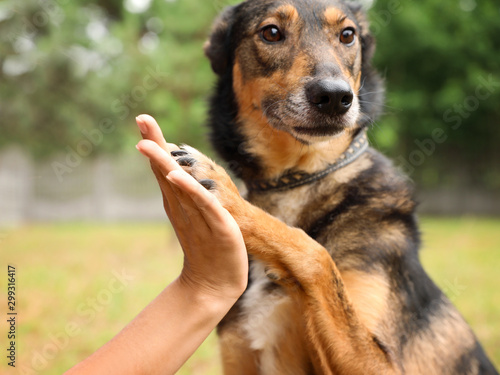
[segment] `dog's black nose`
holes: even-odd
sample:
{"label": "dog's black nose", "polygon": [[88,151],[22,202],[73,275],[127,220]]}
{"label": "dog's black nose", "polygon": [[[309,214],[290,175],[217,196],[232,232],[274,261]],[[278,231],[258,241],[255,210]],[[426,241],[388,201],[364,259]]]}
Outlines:
{"label": "dog's black nose", "polygon": [[341,115],[347,112],[352,105],[353,97],[353,93],[349,84],[343,80],[329,78],[331,79],[324,79],[311,81],[306,87],[306,91],[307,99],[322,112],[329,115]]}

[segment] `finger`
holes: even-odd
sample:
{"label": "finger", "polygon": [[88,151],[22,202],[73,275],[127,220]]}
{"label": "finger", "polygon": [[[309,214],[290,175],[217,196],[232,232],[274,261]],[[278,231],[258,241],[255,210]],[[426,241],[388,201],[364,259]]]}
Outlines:
{"label": "finger", "polygon": [[[168,202],[169,209],[174,216],[173,208],[179,204],[182,206],[184,213],[184,219],[192,222],[197,221],[199,225],[203,225],[202,221],[206,222],[209,215],[202,212],[205,206],[211,203],[210,201],[218,203],[217,199],[207,191],[192,177],[183,170],[171,156],[170,154],[155,143],[150,140],[141,140],[137,146],[138,150],[150,159],[153,164],[159,169],[160,173],[156,173],[157,179]],[[177,191],[172,194],[172,187],[168,187],[164,183],[165,178],[162,176],[166,176],[173,171],[180,173],[188,180],[188,190],[184,189],[184,185]],[[205,193],[204,199],[198,199],[198,195]],[[198,194],[192,192],[197,188],[200,189]],[[176,219],[170,216],[172,221]],[[184,191],[188,194],[183,195]],[[219,215],[214,212],[213,215]]]}
{"label": "finger", "polygon": [[[158,125],[155,119],[151,116],[144,114],[136,117],[136,121],[139,128],[144,139],[148,139],[158,144],[162,148],[166,151],[178,149],[176,145],[167,143],[164,138],[161,129]],[[164,190],[172,193],[170,186],[165,180],[165,174],[162,178],[159,168],[155,166],[155,164],[151,161],[151,167],[156,177],[163,195],[164,207],[168,214],[169,209],[168,198],[164,195]],[[165,185],[162,188],[162,179]]]}
{"label": "finger", "polygon": [[136,147],[142,154],[149,158],[151,162],[157,166],[164,177],[173,170],[181,170],[182,172],[182,167],[173,159],[169,152],[160,147],[159,145],[154,142],[150,140],[141,140]]}
{"label": "finger", "polygon": [[185,195],[189,197],[197,213],[197,226],[201,226],[200,222],[203,222],[205,227],[209,229],[211,233],[216,234],[221,238],[234,239],[235,232],[241,232],[236,222],[229,212],[225,209],[217,198],[203,187],[190,175],[173,171],[166,178],[179,188]]}
{"label": "finger", "polygon": [[179,189],[184,191],[192,200],[192,201],[203,216],[208,225],[213,228],[221,222],[227,220],[226,212],[216,197],[201,185],[191,176],[183,171],[180,172],[176,171],[172,171],[167,175],[167,179],[177,186]]}
{"label": "finger", "polygon": [[169,152],[180,149],[175,144],[167,143],[162,133],[161,129],[154,118],[149,115],[143,114],[136,117],[136,121],[139,128],[141,132],[143,139],[147,139],[152,141],[158,144],[162,148],[166,151]]}
{"label": "finger", "polygon": [[167,181],[165,176],[163,176],[163,175],[157,166],[151,162],[150,161],[151,168],[155,176],[159,186],[161,192],[165,211],[170,218],[170,204],[168,200],[168,196],[174,194],[171,190],[171,184]]}
{"label": "finger", "polygon": [[196,205],[188,194],[174,184],[170,183],[155,164],[153,169],[163,195],[164,205],[169,207],[165,209],[169,218],[177,233],[183,232],[185,234],[195,226],[199,231],[203,227],[204,227],[210,230],[210,228]]}
{"label": "finger", "polygon": [[[172,224],[177,227],[183,223],[190,223],[192,220],[192,211],[185,203],[185,197],[183,197],[183,192],[177,187],[168,181],[156,165],[152,163],[152,168],[161,190],[164,204],[165,210]],[[182,218],[182,222],[178,221]],[[191,204],[192,207],[195,204]]]}
{"label": "finger", "polygon": [[[205,218],[205,217],[198,206],[193,200],[190,194],[175,184],[169,181],[172,190],[177,197],[178,201],[182,208],[189,221],[190,225],[190,231],[195,227],[198,232],[204,228],[207,230],[212,231]],[[192,233],[189,234],[192,235]]]}
{"label": "finger", "polygon": [[172,158],[169,153],[165,151],[155,143],[149,140],[142,140],[136,147],[141,153],[150,159],[151,163],[151,167],[156,178],[162,193],[164,208],[172,224],[182,219],[182,222],[186,223],[189,221],[189,217],[184,211],[170,183],[165,179],[168,172],[175,168],[182,169]]}

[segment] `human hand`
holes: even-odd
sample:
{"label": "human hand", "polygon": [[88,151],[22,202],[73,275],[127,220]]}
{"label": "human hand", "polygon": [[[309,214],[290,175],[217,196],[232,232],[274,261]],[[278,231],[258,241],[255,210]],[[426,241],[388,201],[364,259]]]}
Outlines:
{"label": "human hand", "polygon": [[140,115],[136,120],[144,139],[137,144],[138,150],[150,159],[152,168],[162,192],[165,211],[171,222],[184,252],[184,265],[178,281],[204,296],[208,296],[236,301],[246,288],[248,273],[248,260],[244,242],[239,227],[227,210],[223,208],[217,198],[180,167],[171,156],[171,151],[180,150],[177,146],[166,142],[157,123],[150,115]]}

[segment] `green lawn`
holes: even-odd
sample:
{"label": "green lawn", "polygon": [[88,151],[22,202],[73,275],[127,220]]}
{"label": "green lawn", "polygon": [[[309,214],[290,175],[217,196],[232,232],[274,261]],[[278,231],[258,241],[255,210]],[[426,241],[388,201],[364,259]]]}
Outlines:
{"label": "green lawn", "polygon": [[[16,265],[18,309],[18,367],[22,373],[58,374],[87,356],[113,336],[170,282],[179,272],[182,260],[181,252],[167,224],[75,224],[34,225],[1,232],[0,243],[2,270],[6,262]],[[435,281],[445,290],[472,326],[495,363],[500,368],[500,290],[497,270],[500,266],[500,219],[481,219],[469,218],[441,219],[427,218],[422,220],[423,241],[422,260]],[[216,338],[212,335],[178,374],[221,374]],[[6,311],[5,287],[1,287],[2,311]],[[5,358],[2,354],[0,373],[8,371]],[[0,337],[6,337],[5,325],[1,325]],[[119,274],[122,281],[113,281]]]}

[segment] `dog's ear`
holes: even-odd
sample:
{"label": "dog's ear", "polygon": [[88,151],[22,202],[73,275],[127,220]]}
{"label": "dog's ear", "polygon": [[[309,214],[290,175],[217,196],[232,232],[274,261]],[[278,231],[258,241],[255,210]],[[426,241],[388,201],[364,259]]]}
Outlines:
{"label": "dog's ear", "polygon": [[204,49],[205,55],[209,58],[213,70],[216,74],[221,75],[225,72],[229,62],[230,36],[231,31],[237,6],[228,6],[223,11],[215,21],[213,25],[211,35],[204,45]]}
{"label": "dog's ear", "polygon": [[362,75],[361,88],[359,94],[361,100],[361,111],[363,114],[361,121],[362,125],[365,126],[371,123],[379,116],[382,111],[384,99],[384,86],[383,81],[375,70],[372,65],[372,58],[374,54],[376,45],[374,36],[371,33],[365,5],[357,2],[348,2],[349,9],[355,17],[360,29],[360,38],[362,49]]}

